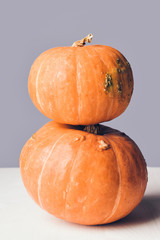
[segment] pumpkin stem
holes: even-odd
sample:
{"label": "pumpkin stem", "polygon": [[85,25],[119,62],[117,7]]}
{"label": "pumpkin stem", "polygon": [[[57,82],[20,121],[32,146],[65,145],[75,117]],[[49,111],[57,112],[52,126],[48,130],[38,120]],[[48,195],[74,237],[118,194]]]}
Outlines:
{"label": "pumpkin stem", "polygon": [[90,34],[88,35],[84,38],[73,43],[72,47],[82,47],[87,43],[85,42],[91,43],[93,36],[94,35]]}
{"label": "pumpkin stem", "polygon": [[96,134],[100,134],[100,125],[98,124],[94,125],[90,125],[84,126],[83,131],[85,131],[89,133],[92,133],[98,135]]}

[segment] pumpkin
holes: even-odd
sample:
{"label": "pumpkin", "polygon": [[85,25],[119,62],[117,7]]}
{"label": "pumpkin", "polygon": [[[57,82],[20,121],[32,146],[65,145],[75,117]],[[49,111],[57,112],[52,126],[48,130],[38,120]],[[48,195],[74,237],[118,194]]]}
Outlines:
{"label": "pumpkin", "polygon": [[21,175],[25,186],[28,192],[38,205],[50,213],[57,217],[71,222],[88,225],[93,225],[109,223],[124,217],[130,213],[139,203],[143,197],[147,182],[147,173],[146,164],[141,152],[136,144],[125,134],[118,131],[102,125],[94,126],[74,126],[56,123],[52,121],[45,125],[32,136],[27,142],[23,148],[20,157],[20,165]]}
{"label": "pumpkin", "polygon": [[90,45],[85,46],[85,42],[91,42],[92,36],[91,34],[80,41],[75,42],[72,46],[64,47],[57,47],[43,52],[34,62],[31,68],[29,76],[28,85],[29,93],[32,100],[36,107],[47,117],[59,123],[77,125],[91,125],[110,120],[115,118],[125,111],[130,101],[133,90],[133,77],[131,68],[125,57],[118,51],[112,47],[101,45]]}

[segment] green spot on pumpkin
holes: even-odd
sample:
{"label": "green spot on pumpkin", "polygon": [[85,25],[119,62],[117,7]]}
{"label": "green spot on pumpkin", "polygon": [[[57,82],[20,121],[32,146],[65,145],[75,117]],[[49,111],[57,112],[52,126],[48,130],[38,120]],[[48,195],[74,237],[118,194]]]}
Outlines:
{"label": "green spot on pumpkin", "polygon": [[117,58],[117,63],[121,68],[122,66],[122,65],[119,58]]}
{"label": "green spot on pumpkin", "polygon": [[120,61],[120,60],[121,59],[117,58],[117,62],[119,65]]}

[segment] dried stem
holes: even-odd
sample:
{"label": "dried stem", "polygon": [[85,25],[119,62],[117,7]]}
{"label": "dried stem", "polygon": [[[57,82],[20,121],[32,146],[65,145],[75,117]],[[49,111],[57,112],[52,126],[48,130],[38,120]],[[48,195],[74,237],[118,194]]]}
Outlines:
{"label": "dried stem", "polygon": [[92,133],[98,135],[96,134],[100,134],[100,125],[98,124],[94,125],[88,125],[84,126],[83,131],[85,131],[89,133]]}
{"label": "dried stem", "polygon": [[82,47],[87,43],[85,42],[91,43],[93,36],[94,35],[90,34],[88,35],[84,38],[81,40],[77,41],[73,43],[72,47]]}

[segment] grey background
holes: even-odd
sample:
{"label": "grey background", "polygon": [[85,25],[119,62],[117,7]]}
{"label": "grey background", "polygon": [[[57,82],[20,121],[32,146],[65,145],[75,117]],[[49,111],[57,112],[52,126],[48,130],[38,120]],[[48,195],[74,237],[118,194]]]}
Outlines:
{"label": "grey background", "polygon": [[98,1],[90,0],[46,1],[35,0],[21,1],[16,0],[12,1],[1,1],[0,12],[0,57],[1,61],[0,98],[1,127],[0,134],[0,167],[17,167],[19,164],[19,158],[20,152],[24,144],[30,136],[49,120],[36,109],[29,98],[27,86],[27,80],[30,68],[36,57],[42,52],[50,48],[58,46],[68,46],[90,33],[94,34],[93,44],[102,44],[111,46],[121,51],[126,57],[131,64],[133,71],[135,83],[134,92],[131,102],[127,110],[121,116],[114,120],[104,124],[123,131],[131,137],[139,146],[147,162],[148,166],[160,166],[160,142],[159,138],[160,134],[160,96],[160,19],[160,1],[148,1],[138,0],[130,1],[126,0]]}

